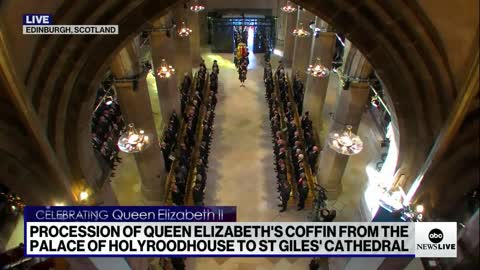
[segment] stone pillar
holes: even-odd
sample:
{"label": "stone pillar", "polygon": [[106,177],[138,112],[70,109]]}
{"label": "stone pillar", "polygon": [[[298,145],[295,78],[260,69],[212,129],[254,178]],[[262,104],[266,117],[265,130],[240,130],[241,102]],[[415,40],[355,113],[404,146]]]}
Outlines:
{"label": "stone pillar", "polygon": [[[175,30],[171,30],[170,35],[165,31],[156,31],[152,32],[150,42],[153,66],[155,74],[157,89],[163,122],[167,122],[170,116],[175,111],[178,115],[180,112],[180,94],[177,88],[177,77],[173,76],[169,78],[160,79],[156,73],[162,62],[162,59],[165,59],[168,65],[172,65],[175,69],[176,58],[181,56],[176,56]],[[154,28],[170,28],[172,15],[170,12],[154,23]]]}
{"label": "stone pillar", "polygon": [[284,54],[283,59],[283,63],[285,67],[292,67],[292,63],[294,47],[294,43],[295,37],[293,36],[293,32],[296,26],[298,17],[298,8],[300,7],[297,7],[297,11],[293,12],[294,13],[285,14],[286,18],[286,22],[284,38],[284,47],[283,52]]}
{"label": "stone pillar", "polygon": [[277,37],[276,46],[278,48],[280,48],[280,50],[283,50],[284,42],[285,38],[286,14],[280,9],[286,4],[287,0],[277,0],[277,15],[276,28],[277,32],[276,39]]}
{"label": "stone pillar", "polygon": [[[326,78],[319,78],[311,76],[307,76],[305,91],[304,105],[305,111],[310,111],[310,117],[313,123],[313,127],[317,134],[317,142],[320,138],[318,135],[322,129],[323,110],[330,76],[335,76],[335,73]],[[321,32],[317,38],[313,38],[312,45],[312,51],[309,64],[314,64],[317,58],[320,58],[322,64],[330,70],[332,69],[332,61],[335,51],[336,35],[332,32]],[[317,17],[315,26],[319,26],[323,23],[320,18]]]}
{"label": "stone pillar", "polygon": [[[352,126],[352,132],[357,133],[358,128],[363,114],[364,108],[368,101],[369,91],[369,86],[368,82],[360,82],[368,78],[372,72],[372,68],[363,56],[357,49],[352,47],[349,52],[344,68],[344,76],[361,80],[358,82],[351,82],[348,89],[342,89],[339,95],[335,113],[329,129],[329,133],[333,131],[340,131],[344,129],[347,124]],[[343,176],[349,157],[345,155],[339,154],[330,148],[327,142],[325,142],[320,156],[319,169],[317,173],[317,177],[319,184],[326,188],[329,199],[336,199],[342,190],[342,184],[341,180]]]}
{"label": "stone pillar", "polygon": [[188,28],[192,29],[193,23],[188,20],[188,16],[190,15],[191,11],[182,4],[180,4],[175,8],[174,13],[174,18],[176,18],[176,23],[177,25],[174,39],[176,51],[174,67],[176,70],[177,85],[180,85],[183,80],[184,74],[187,73],[192,77],[192,56],[190,48],[190,38],[192,38],[193,32],[187,37],[182,37],[178,35],[178,31],[182,28],[182,22],[186,22],[185,23]]}
{"label": "stone pillar", "polygon": [[207,47],[208,45],[208,19],[207,12],[203,11],[204,12],[200,12],[198,16],[199,16],[199,51],[200,57],[202,52],[201,49],[203,47]]}
{"label": "stone pillar", "polygon": [[118,78],[127,78],[132,76],[138,74],[138,82],[135,89],[133,82],[119,82],[115,83],[115,87],[121,109],[127,123],[134,123],[136,128],[142,129],[151,135],[151,145],[145,151],[135,154],[135,158],[141,181],[141,189],[145,202],[151,204],[158,204],[164,201],[164,186],[165,172],[163,156],[157,142],[158,142],[146,79],[146,73],[140,73],[141,68],[138,65],[137,57],[133,52],[132,46],[130,45],[125,48],[114,58],[111,69],[114,75]]}
{"label": "stone pillar", "polygon": [[294,46],[292,64],[292,78],[296,71],[299,74],[301,81],[305,83],[307,75],[306,71],[308,67],[310,58],[312,44],[312,40],[314,36],[309,28],[309,23],[315,20],[315,15],[304,9],[298,11],[298,15],[297,28],[300,28],[301,23],[304,29],[310,32],[312,34],[308,37],[294,37]]}
{"label": "stone pillar", "polygon": [[200,47],[200,34],[201,36],[200,30],[201,32],[200,23],[200,17],[202,12],[197,13],[197,12],[188,11],[188,19],[191,30],[192,28],[192,33],[190,36],[189,41],[190,39],[191,58],[193,67],[197,67],[200,63],[201,56]]}

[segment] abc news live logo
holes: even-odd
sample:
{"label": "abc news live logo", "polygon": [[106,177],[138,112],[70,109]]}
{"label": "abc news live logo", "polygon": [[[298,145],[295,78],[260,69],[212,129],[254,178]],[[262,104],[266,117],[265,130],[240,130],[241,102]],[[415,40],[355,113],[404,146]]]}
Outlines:
{"label": "abc news live logo", "polygon": [[415,225],[415,239],[416,243],[415,248],[415,253],[416,257],[457,257],[457,224],[454,222],[417,222]]}
{"label": "abc news live logo", "polygon": [[23,14],[23,34],[28,35],[115,35],[119,33],[118,25],[57,25],[53,24],[53,19],[52,15],[46,14]]}

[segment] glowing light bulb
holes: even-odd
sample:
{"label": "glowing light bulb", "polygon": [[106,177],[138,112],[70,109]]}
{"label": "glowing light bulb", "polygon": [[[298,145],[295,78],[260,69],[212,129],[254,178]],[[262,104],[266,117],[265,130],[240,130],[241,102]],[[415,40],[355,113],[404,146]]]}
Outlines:
{"label": "glowing light bulb", "polygon": [[82,191],[81,193],[80,191],[79,198],[82,202],[83,201],[88,199],[89,195],[87,191]]}

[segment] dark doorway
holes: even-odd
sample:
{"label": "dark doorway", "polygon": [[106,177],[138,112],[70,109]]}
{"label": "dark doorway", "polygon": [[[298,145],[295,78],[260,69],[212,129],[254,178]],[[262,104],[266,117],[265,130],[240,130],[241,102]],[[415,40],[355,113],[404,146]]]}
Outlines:
{"label": "dark doorway", "polygon": [[[252,27],[254,30],[253,43],[253,53],[264,53],[267,47],[274,48],[276,39],[275,24],[274,18],[270,16],[271,17],[259,18],[209,18],[209,36],[211,36],[212,52],[219,53],[233,53],[235,47],[234,36],[234,28],[248,28]],[[248,47],[252,47],[250,43]]]}

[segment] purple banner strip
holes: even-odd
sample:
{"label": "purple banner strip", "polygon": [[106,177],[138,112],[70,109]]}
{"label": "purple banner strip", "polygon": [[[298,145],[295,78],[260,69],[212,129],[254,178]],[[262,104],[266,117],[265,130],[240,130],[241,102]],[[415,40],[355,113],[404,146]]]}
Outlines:
{"label": "purple banner strip", "polygon": [[236,222],[236,206],[25,206],[24,213],[25,222]]}

